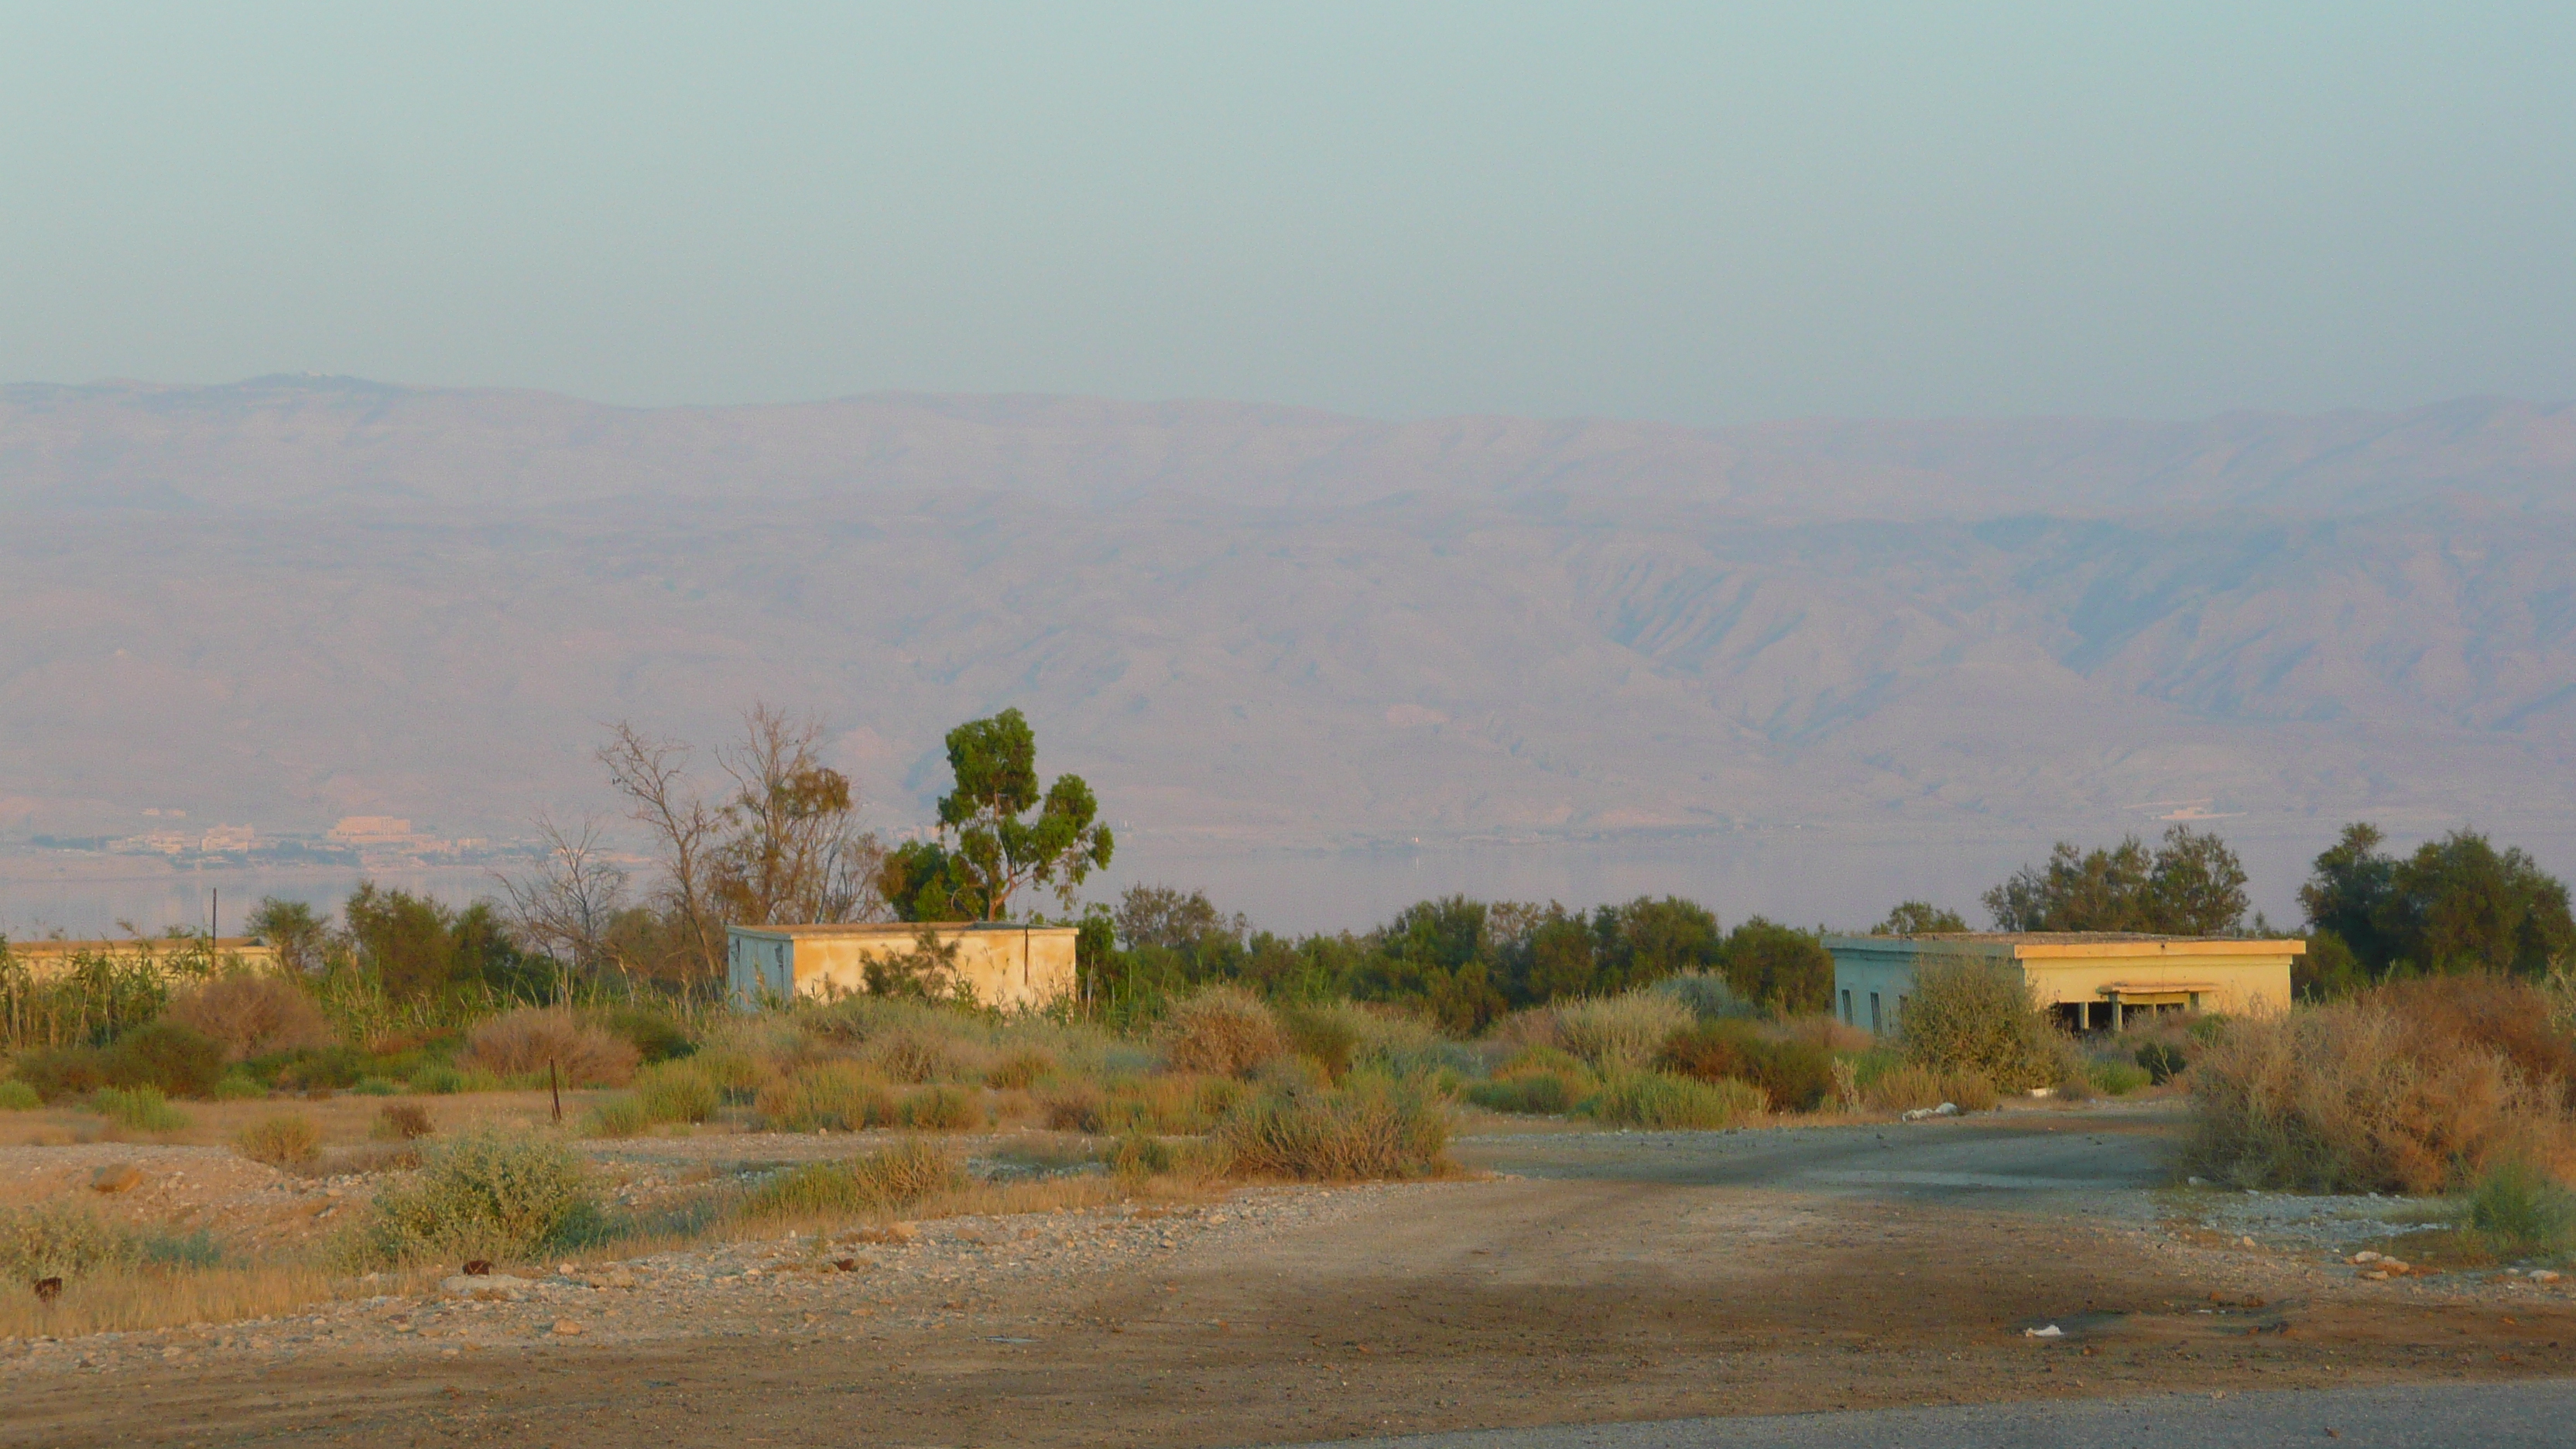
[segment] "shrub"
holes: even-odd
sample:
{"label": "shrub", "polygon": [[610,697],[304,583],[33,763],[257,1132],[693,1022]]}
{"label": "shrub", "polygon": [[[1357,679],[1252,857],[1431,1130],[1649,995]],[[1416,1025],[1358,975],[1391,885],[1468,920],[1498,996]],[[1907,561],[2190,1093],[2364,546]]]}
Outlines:
{"label": "shrub", "polygon": [[2536,1166],[2521,1160],[2500,1161],[2475,1180],[2467,1199],[2465,1221],[2498,1256],[2510,1258],[2561,1254],[2576,1244],[2576,1197]]}
{"label": "shrub", "polygon": [[668,1014],[647,1008],[629,1007],[608,1012],[603,1021],[605,1029],[634,1047],[643,1063],[652,1064],[686,1057],[697,1051],[697,1044],[683,1024]]}
{"label": "shrub", "polygon": [[1556,1011],[1559,1044],[1601,1075],[1632,1071],[1651,1061],[1670,1037],[1694,1023],[1692,1012],[1675,997],[1645,990],[1605,999],[1590,999],[1560,1005]]}
{"label": "shrub", "polygon": [[1981,1072],[1969,1070],[1944,1075],[1941,1084],[1941,1097],[1966,1112],[1983,1112],[1995,1110],[1999,1103],[1999,1091],[1991,1079]]}
{"label": "shrub", "polygon": [[721,1106],[722,1094],[717,1084],[691,1059],[665,1059],[639,1069],[632,1081],[633,1098],[648,1123],[701,1123],[711,1120]]}
{"label": "shrub", "polygon": [[102,1088],[91,1097],[91,1109],[137,1131],[164,1133],[186,1130],[192,1119],[184,1112],[170,1105],[160,1090],[150,1086],[139,1086],[130,1089]]}
{"label": "shrub", "polygon": [[227,1061],[236,1062],[288,1050],[324,1048],[338,1044],[338,1034],[319,1007],[292,982],[273,976],[236,975],[206,982],[179,993],[165,1010],[164,1019],[190,1029],[219,1044]]}
{"label": "shrub", "polygon": [[34,1087],[24,1081],[13,1079],[0,1080],[0,1111],[18,1111],[31,1110],[41,1105],[42,1099]]}
{"label": "shrub", "polygon": [[1089,1133],[1101,1132],[1106,1124],[1106,1098],[1098,1088],[1088,1083],[1075,1082],[1058,1085],[1041,1094],[1039,1100],[1043,1120],[1050,1130]]}
{"label": "shrub", "polygon": [[897,1105],[894,1093],[882,1078],[855,1062],[814,1063],[761,1089],[754,1108],[763,1126],[773,1130],[804,1132],[820,1129],[853,1130],[889,1124],[896,1119]]}
{"label": "shrub", "polygon": [[1036,1047],[1023,1046],[1010,1051],[989,1067],[985,1074],[985,1085],[998,1090],[1028,1090],[1040,1080],[1053,1074],[1059,1066],[1053,1054]]}
{"label": "shrub", "polygon": [[1944,1085],[1938,1074],[1918,1064],[1905,1063],[1882,1072],[1865,1084],[1861,1090],[1868,1105],[1878,1110],[1899,1112],[1934,1106],[1947,1099],[1943,1094]]}
{"label": "shrub", "polygon": [[1750,1020],[1763,1015],[1762,1007],[1741,997],[1723,975],[1697,971],[1675,974],[1654,984],[1653,991],[1671,997],[1686,1007],[1703,1023],[1724,1020]]}
{"label": "shrub", "polygon": [[960,1045],[949,1035],[917,1024],[884,1031],[868,1040],[866,1057],[886,1079],[907,1084],[922,1084],[957,1078],[968,1070]]}
{"label": "shrub", "polygon": [[111,1084],[109,1052],[92,1047],[66,1046],[21,1053],[14,1062],[15,1076],[36,1091],[43,1102],[58,1102],[87,1096]]}
{"label": "shrub", "polygon": [[2134,1063],[2114,1060],[2090,1063],[2087,1077],[2092,1088],[2110,1096],[2123,1096],[2149,1085],[2153,1079],[2147,1069]]}
{"label": "shrub", "polygon": [[2504,1055],[2446,1032],[2440,1024],[2402,1015],[2376,992],[2348,1000],[2235,1023],[2195,1064],[2189,1078],[2194,1128],[2185,1153],[2197,1172],[2235,1185],[2340,1192],[2375,1190],[2428,1193],[2474,1179],[2499,1162],[2522,1156],[2556,1157],[2567,1151],[2567,1125],[2550,1092],[2534,1088]]}
{"label": "shrub", "polygon": [[1250,1088],[1235,1078],[1161,1075],[1114,1084],[1103,1109],[1103,1127],[1120,1132],[1139,1131],[1164,1135],[1196,1135],[1212,1130],[1217,1120],[1247,1097]]}
{"label": "shrub", "polygon": [[1418,1177],[1444,1168],[1448,1129],[1442,1101],[1424,1082],[1357,1072],[1340,1087],[1274,1089],[1238,1103],[1216,1126],[1211,1145],[1241,1174],[1319,1180]]}
{"label": "shrub", "polygon": [[1288,1007],[1275,1013],[1291,1050],[1318,1063],[1336,1082],[1348,1073],[1366,1032],[1365,1014],[1357,1004],[1343,999]]}
{"label": "shrub", "polygon": [[353,1047],[341,1045],[317,1049],[298,1049],[253,1059],[245,1064],[253,1077],[270,1081],[278,1090],[310,1093],[340,1090],[354,1086],[371,1064],[367,1055]]}
{"label": "shrub", "polygon": [[504,1077],[543,1077],[552,1062],[568,1086],[624,1086],[633,1074],[640,1054],[632,1044],[559,1008],[523,1008],[480,1022],[471,1031],[456,1064],[467,1071],[480,1070]]}
{"label": "shrub", "polygon": [[922,1139],[906,1138],[883,1150],[848,1162],[806,1164],[769,1179],[747,1197],[740,1210],[745,1216],[768,1217],[899,1210],[965,1183],[963,1165],[948,1150]]}
{"label": "shrub", "polygon": [[227,1074],[217,1082],[211,1094],[213,1100],[222,1101],[255,1100],[269,1096],[268,1090],[255,1079],[243,1072],[235,1071]]}
{"label": "shrub", "polygon": [[1812,1111],[1833,1093],[1832,1057],[1825,1049],[1802,1041],[1771,1038],[1743,1021],[1712,1021],[1676,1033],[1659,1055],[1658,1063],[1664,1070],[1703,1081],[1738,1080],[1760,1088],[1769,1102],[1784,1110]]}
{"label": "shrub", "polygon": [[1919,964],[1898,1025],[1900,1046],[1910,1060],[1941,1073],[1978,1073],[2002,1090],[2021,1091],[2054,1084],[2061,1076],[2065,1049],[2062,1036],[2040,1011],[2019,971],[1976,960],[1926,960]]}
{"label": "shrub", "polygon": [[401,1089],[396,1083],[379,1076],[361,1076],[351,1089],[354,1094],[364,1096],[382,1097],[397,1095]]}
{"label": "shrub", "polygon": [[896,1119],[901,1125],[916,1129],[936,1131],[964,1131],[978,1129],[986,1124],[986,1113],[977,1094],[957,1086],[941,1084],[921,1088],[905,1095],[897,1105]]}
{"label": "shrub", "polygon": [[1657,1072],[1628,1072],[1609,1077],[1582,1109],[1597,1120],[1614,1125],[1662,1129],[1719,1129],[1763,1112],[1768,1104],[1760,1089],[1733,1078],[1709,1082]]}
{"label": "shrub", "polygon": [[86,1210],[65,1205],[14,1208],[0,1207],[0,1271],[15,1287],[48,1277],[74,1278],[91,1272],[125,1266],[138,1256],[138,1243],[130,1233]]}
{"label": "shrub", "polygon": [[416,1069],[409,1078],[409,1084],[414,1092],[429,1095],[447,1095],[462,1091],[465,1083],[464,1074],[452,1065],[432,1064]]}
{"label": "shrub", "polygon": [[432,1136],[435,1130],[433,1122],[427,1110],[415,1103],[388,1103],[380,1109],[377,1123],[371,1134],[381,1140],[410,1142]]}
{"label": "shrub", "polygon": [[581,1130],[585,1137],[623,1139],[639,1135],[654,1124],[639,1101],[632,1094],[621,1094],[593,1105],[584,1119]]}
{"label": "shrub", "polygon": [[235,1146],[242,1156],[276,1167],[298,1166],[312,1162],[320,1155],[321,1129],[310,1117],[300,1113],[282,1113],[263,1118],[245,1127],[236,1135]]}
{"label": "shrub", "polygon": [[398,1263],[443,1258],[517,1259],[574,1237],[596,1224],[598,1209],[584,1162],[564,1146],[529,1135],[486,1127],[465,1132],[432,1149],[422,1167],[408,1179],[378,1192],[364,1238],[374,1257]]}
{"label": "shrub", "polygon": [[2137,1066],[2146,1073],[2150,1084],[2161,1085],[2182,1073],[2189,1066],[2184,1053],[2179,1046],[2167,1042],[2152,1041],[2141,1044],[2135,1051],[2134,1060]]}
{"label": "shrub", "polygon": [[1164,1024],[1168,1058],[1174,1071],[1233,1077],[1247,1076],[1253,1068],[1288,1049],[1286,1036],[1268,1006],[1241,988],[1212,985],[1175,1004]]}
{"label": "shrub", "polygon": [[1467,1084],[1463,1095],[1474,1104],[1492,1111],[1537,1115],[1558,1115],[1568,1112],[1581,1097],[1580,1091],[1570,1086],[1564,1077],[1541,1072],[1497,1077]]}

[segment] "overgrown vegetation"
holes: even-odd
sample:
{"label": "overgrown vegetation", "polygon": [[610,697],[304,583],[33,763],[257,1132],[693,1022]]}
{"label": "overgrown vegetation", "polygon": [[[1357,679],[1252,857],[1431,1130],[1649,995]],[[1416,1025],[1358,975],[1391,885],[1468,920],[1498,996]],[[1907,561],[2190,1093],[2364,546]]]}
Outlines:
{"label": "overgrown vegetation", "polygon": [[1898,1039],[1906,1058],[1932,1072],[1959,1079],[1981,1078],[1991,1089],[2016,1092],[2057,1085],[2069,1077],[2069,1044],[2037,1004],[2020,972],[1976,959],[1926,957],[1916,965],[1910,996],[1901,1014]]}
{"label": "overgrown vegetation", "polygon": [[431,1148],[417,1172],[380,1190],[353,1249],[364,1260],[398,1264],[475,1258],[509,1262],[571,1241],[600,1224],[600,1208],[585,1161],[561,1143],[523,1132],[486,1126],[462,1133]]}

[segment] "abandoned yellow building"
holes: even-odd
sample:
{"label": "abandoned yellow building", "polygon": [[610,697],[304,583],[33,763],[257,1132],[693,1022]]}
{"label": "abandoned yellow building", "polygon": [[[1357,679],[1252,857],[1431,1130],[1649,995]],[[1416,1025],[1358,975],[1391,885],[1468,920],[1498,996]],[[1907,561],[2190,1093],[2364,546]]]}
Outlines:
{"label": "abandoned yellow building", "polygon": [[[122,966],[146,962],[165,971],[173,967],[203,970],[208,959],[205,939],[133,938],[106,940],[10,940],[7,945],[8,958],[35,979],[43,981],[70,969],[79,958],[105,959]],[[232,937],[212,941],[212,963],[228,969],[271,970],[277,961],[275,949],[257,938]]]}
{"label": "abandoned yellow building", "polygon": [[2018,973],[2042,1006],[2052,1010],[2070,1031],[2118,1029],[2128,1011],[2184,1009],[2252,1015],[2287,1008],[2291,1000],[2291,962],[2305,951],[2304,941],[2185,937],[2116,933],[1947,933],[1912,936],[1827,936],[1823,942],[1835,961],[1834,1010],[1843,1022],[1882,1034],[1894,1032],[1918,964],[1928,960],[1978,960]]}
{"label": "abandoned yellow building", "polygon": [[953,970],[958,988],[980,1005],[1006,1009],[1046,1007],[1073,994],[1076,986],[1076,928],[1030,926],[1008,923],[868,924],[730,926],[727,953],[730,995],[740,1005],[765,999],[867,992],[866,965],[918,951],[922,933],[928,931],[940,949],[954,951]]}

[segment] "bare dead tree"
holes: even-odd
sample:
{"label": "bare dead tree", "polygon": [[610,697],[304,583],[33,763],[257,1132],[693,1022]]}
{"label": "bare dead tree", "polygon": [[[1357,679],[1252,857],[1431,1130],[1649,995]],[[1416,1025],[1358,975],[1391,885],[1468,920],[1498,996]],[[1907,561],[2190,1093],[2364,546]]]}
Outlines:
{"label": "bare dead tree", "polygon": [[561,996],[568,1001],[572,971],[596,978],[616,963],[607,939],[611,923],[625,902],[628,874],[606,856],[600,822],[587,814],[569,830],[542,811],[533,821],[546,848],[533,872],[525,877],[496,876],[510,903],[511,919],[522,940],[564,964]]}
{"label": "bare dead tree", "polygon": [[724,818],[687,784],[688,748],[683,744],[647,736],[622,721],[595,754],[630,807],[629,816],[654,834],[663,856],[664,878],[660,888],[663,904],[696,955],[702,981],[721,981],[726,971],[722,919],[709,889],[713,858],[720,846]]}
{"label": "bare dead tree", "polygon": [[884,909],[876,885],[884,851],[875,836],[857,827],[858,797],[846,776],[824,764],[819,751],[825,731],[819,718],[793,716],[765,704],[757,704],[745,714],[743,742],[720,753],[718,761],[734,784],[734,796],[721,810],[727,834],[712,858],[711,893],[731,920],[748,923],[833,922],[866,918]]}

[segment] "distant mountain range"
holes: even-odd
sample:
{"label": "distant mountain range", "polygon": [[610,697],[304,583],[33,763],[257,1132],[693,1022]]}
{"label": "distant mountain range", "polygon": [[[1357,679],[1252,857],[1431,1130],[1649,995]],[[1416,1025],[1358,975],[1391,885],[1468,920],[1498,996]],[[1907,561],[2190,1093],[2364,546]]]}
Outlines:
{"label": "distant mountain range", "polygon": [[1203,849],[1339,849],[1400,840],[1570,840],[1808,826],[1912,838],[2114,827],[2180,811],[2262,822],[2576,823],[2576,408],[2474,398],[2392,414],[2240,415],[2177,423],[2061,419],[1786,423],[1714,431],[1621,421],[1466,418],[1389,422],[1234,403],[880,395],[796,406],[624,409],[529,391],[412,389],[341,378],[267,378],[231,386],[13,386],[0,399],[0,834],[128,832],[144,807],[313,829],[344,813],[404,815],[448,834],[509,835],[539,802],[605,804],[588,750],[611,718],[711,741],[755,698],[822,711],[885,825],[916,821],[945,782],[939,735],[953,722],[1016,703],[1037,723],[1045,768],[1082,771],[1133,833]]}

